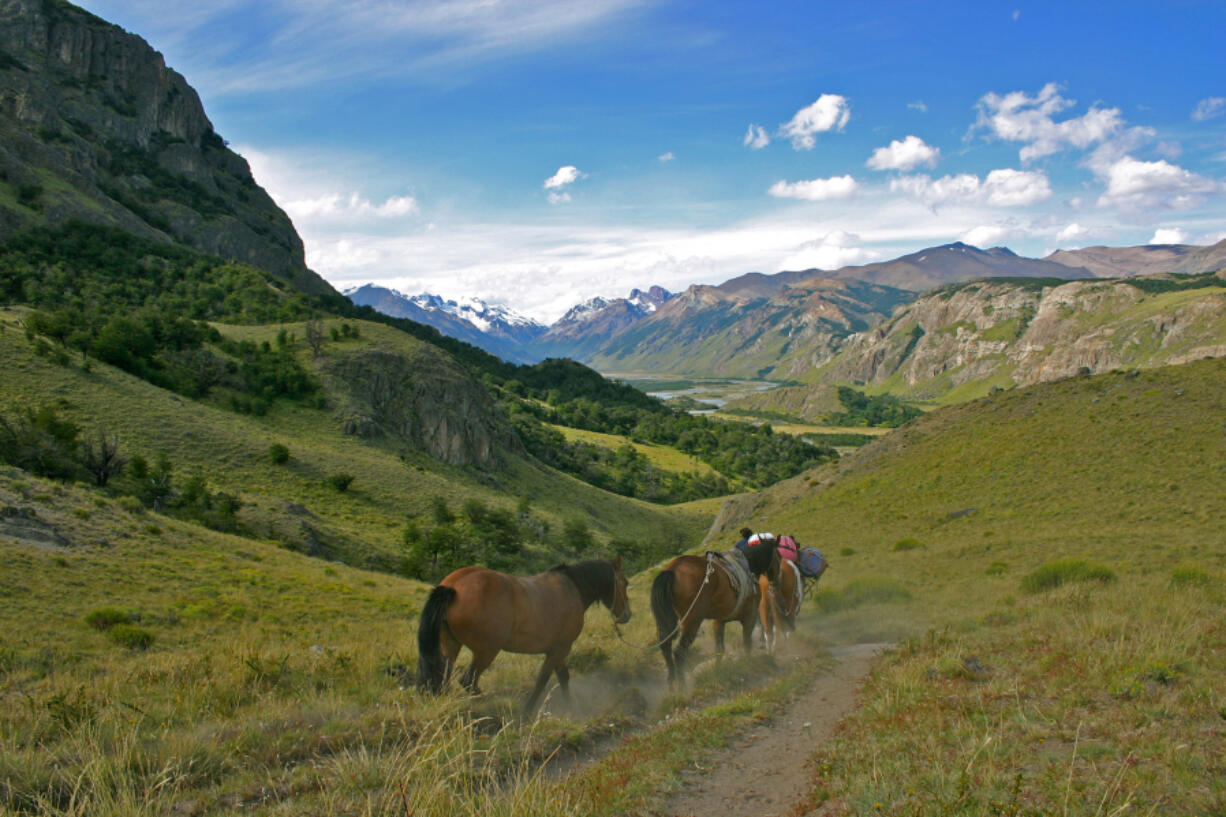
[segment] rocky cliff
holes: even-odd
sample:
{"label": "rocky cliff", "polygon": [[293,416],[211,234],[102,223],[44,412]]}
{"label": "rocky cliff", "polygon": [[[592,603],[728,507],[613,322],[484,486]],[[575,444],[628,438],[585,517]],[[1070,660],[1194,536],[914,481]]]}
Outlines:
{"label": "rocky cliff", "polygon": [[495,468],[507,453],[523,454],[522,446],[486,390],[479,385],[448,355],[423,343],[412,356],[386,349],[372,348],[345,355],[328,362],[324,373],[332,382],[332,392],[342,398],[338,412],[344,431],[371,440],[382,440],[412,450],[425,450],[431,457],[453,465]]}
{"label": "rocky cliff", "polygon": [[849,337],[837,357],[811,376],[815,381],[883,385],[891,391],[923,398],[970,397],[996,386],[1026,385],[1084,373],[1095,373],[1114,369],[1158,366],[1226,355],[1226,281],[1220,273],[1187,280],[1165,275],[1119,280],[1075,281],[1054,285],[1049,282],[986,281],[940,289],[897,311],[891,319],[872,329]]}
{"label": "rocky cliff", "polygon": [[211,254],[261,267],[307,292],[329,294],[332,287],[305,267],[303,245],[288,217],[256,183],[245,160],[230,150],[207,118],[198,95],[144,40],[61,0],[0,0],[0,239],[27,225],[79,219],[116,226],[149,238],[178,241]]}

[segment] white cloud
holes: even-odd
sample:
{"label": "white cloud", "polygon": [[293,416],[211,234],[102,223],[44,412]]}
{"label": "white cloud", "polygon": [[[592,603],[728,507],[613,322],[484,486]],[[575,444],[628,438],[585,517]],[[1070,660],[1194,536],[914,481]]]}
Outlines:
{"label": "white cloud", "polygon": [[1188,233],[1179,228],[1158,228],[1148,243],[1152,245],[1160,245],[1183,244],[1188,243],[1189,237]]}
{"label": "white cloud", "polygon": [[746,133],[743,139],[743,144],[748,147],[755,150],[760,149],[766,146],[770,143],[770,138],[765,128],[755,124],[750,124]]}
{"label": "white cloud", "polygon": [[677,157],[671,152],[667,152],[657,157],[658,161],[662,163],[673,161]]}
{"label": "white cloud", "polygon": [[1013,21],[1017,21],[1021,15],[1021,9],[1015,9],[1012,13],[1011,18]]}
{"label": "white cloud", "polygon": [[907,108],[922,113],[927,113],[929,107],[921,99],[907,103]]}
{"label": "white cloud", "polygon": [[907,171],[921,165],[934,167],[939,159],[940,149],[927,145],[921,138],[909,134],[902,141],[894,140],[887,146],[876,149],[865,164],[870,168],[877,170],[896,170]]}
{"label": "white cloud", "polygon": [[1226,113],[1226,98],[1220,97],[1209,97],[1200,101],[1190,117],[1195,121],[1202,122],[1221,116]]}
{"label": "white cloud", "polygon": [[542,186],[546,189],[559,189],[579,179],[583,174],[574,166],[564,166],[559,168],[555,174],[546,180]]}
{"label": "white cloud", "polygon": [[1045,173],[1038,171],[1022,171],[1011,169],[997,169],[990,172],[984,180],[973,174],[948,175],[935,180],[924,174],[901,177],[891,180],[890,190],[908,195],[933,208],[952,202],[966,204],[981,203],[996,207],[1025,206],[1049,199],[1052,194],[1050,183]]}
{"label": "white cloud", "polygon": [[973,246],[983,248],[997,245],[1001,239],[1011,232],[1008,228],[998,225],[980,225],[962,234],[960,240],[965,243]]}
{"label": "white cloud", "polygon": [[822,94],[814,103],[798,111],[791,120],[780,128],[779,135],[790,139],[794,149],[812,149],[816,142],[816,134],[833,130],[841,131],[850,119],[850,107],[845,97],[833,94]]}
{"label": "white cloud", "polygon": [[374,0],[267,0],[259,5],[259,26],[265,30],[258,48],[251,48],[251,37],[233,35],[237,10],[252,4],[238,0],[91,0],[89,10],[140,32],[209,99],[231,91],[240,93],[310,87],[359,78],[440,77],[452,82],[458,71],[516,55],[607,37],[611,28],[640,8],[643,0],[588,0],[580,4],[564,0]]}
{"label": "white cloud", "polygon": [[572,201],[570,194],[567,192],[550,192],[547,196],[549,203],[555,205]]}
{"label": "white cloud", "polygon": [[1049,181],[1045,173],[1034,171],[1022,171],[1011,169],[997,169],[991,171],[985,179],[982,190],[987,204],[1002,207],[1030,205],[1051,198],[1052,192]]}
{"label": "white cloud", "polygon": [[840,177],[822,178],[794,182],[778,181],[768,189],[769,195],[779,198],[787,198],[811,201],[818,201],[848,198],[856,192],[858,185],[851,175],[838,176]]}
{"label": "white cloud", "polygon": [[1184,209],[1200,203],[1206,195],[1219,190],[1221,186],[1214,181],[1162,160],[1148,162],[1125,156],[1107,165],[1095,165],[1095,170],[1107,182],[1107,188],[1098,200],[1099,207],[1116,206],[1139,209],[1151,209],[1161,207]]}
{"label": "white cloud", "polygon": [[779,270],[803,270],[810,269],[835,270],[845,266],[865,263],[879,257],[880,253],[857,246],[861,241],[860,236],[840,230],[836,230],[825,235],[818,239],[804,243],[783,259],[779,266]]}
{"label": "white cloud", "polygon": [[1019,153],[1023,163],[1055,153],[1067,147],[1086,148],[1114,137],[1123,130],[1124,122],[1118,109],[1092,106],[1084,115],[1056,122],[1053,116],[1074,105],[1076,101],[1063,98],[1056,83],[1048,83],[1033,97],[1019,91],[1001,95],[989,92],[978,102],[978,119],[972,130],[985,129],[999,139],[1026,143]]}
{"label": "white cloud", "polygon": [[347,219],[374,218],[388,219],[414,215],[420,211],[417,201],[412,196],[393,196],[377,204],[354,192],[346,196],[334,193],[308,198],[285,201],[282,205],[286,212],[294,219]]}
{"label": "white cloud", "polygon": [[1078,241],[1090,235],[1091,231],[1080,224],[1076,222],[1072,222],[1058,232],[1055,237],[1058,242],[1069,242]]}

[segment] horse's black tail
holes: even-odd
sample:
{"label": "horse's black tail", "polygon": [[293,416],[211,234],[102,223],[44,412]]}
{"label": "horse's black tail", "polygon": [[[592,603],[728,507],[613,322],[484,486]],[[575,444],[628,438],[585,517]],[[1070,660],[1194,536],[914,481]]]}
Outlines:
{"label": "horse's black tail", "polygon": [[661,642],[670,641],[676,630],[679,623],[674,606],[674,595],[676,576],[672,570],[665,570],[658,575],[653,582],[651,592],[651,609],[657,625],[657,634]]}
{"label": "horse's black tail", "polygon": [[418,642],[419,654],[417,684],[419,690],[437,693],[441,691],[446,676],[446,663],[440,648],[440,632],[445,623],[445,617],[447,609],[456,596],[456,591],[450,587],[439,585],[432,590],[421,614],[418,631]]}

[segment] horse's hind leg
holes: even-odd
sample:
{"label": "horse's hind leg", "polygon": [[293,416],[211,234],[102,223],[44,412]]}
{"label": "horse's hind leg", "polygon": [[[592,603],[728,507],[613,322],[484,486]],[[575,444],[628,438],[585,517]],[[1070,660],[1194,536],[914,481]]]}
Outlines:
{"label": "horse's hind leg", "polygon": [[489,667],[498,653],[498,650],[484,650],[478,651],[474,650],[472,663],[464,673],[461,679],[463,685],[471,694],[480,694],[478,684],[480,675]]}
{"label": "horse's hind leg", "polygon": [[752,614],[741,620],[742,631],[744,650],[747,655],[752,652],[752,639],[755,626],[757,622],[757,616]]}
{"label": "horse's hind leg", "polygon": [[715,645],[716,663],[721,662],[725,651],[725,622],[721,621],[717,621],[713,623],[713,632]]}
{"label": "horse's hind leg", "polygon": [[659,645],[668,671],[668,680],[669,688],[672,689],[677,682],[677,666],[674,656],[673,643],[674,639],[674,635],[669,635],[668,638]]}
{"label": "horse's hind leg", "polygon": [[699,631],[701,620],[696,620],[693,624],[691,630],[688,626],[683,632],[673,657],[676,669],[678,691],[684,692],[686,684],[685,675],[688,652]]}

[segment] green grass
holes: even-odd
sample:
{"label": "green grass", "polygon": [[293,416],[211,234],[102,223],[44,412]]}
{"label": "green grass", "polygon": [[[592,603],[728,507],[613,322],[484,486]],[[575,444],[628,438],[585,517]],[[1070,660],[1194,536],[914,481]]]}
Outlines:
{"label": "green grass", "polygon": [[652,465],[664,471],[678,473],[696,472],[702,474],[711,474],[716,473],[709,465],[695,458],[667,446],[634,442],[627,437],[555,425],[549,426],[560,432],[569,441],[579,441],[614,450],[624,445],[628,444],[648,459]]}
{"label": "green grass", "polygon": [[[853,550],[856,558],[834,557],[816,597],[824,633],[840,639],[896,639],[901,645],[878,669],[863,692],[863,706],[815,757],[818,771],[807,805],[828,814],[1006,814],[1217,813],[1226,801],[1226,785],[1217,770],[1226,708],[1219,681],[1226,671],[1226,583],[1226,511],[1219,488],[1226,476],[1226,360],[1204,360],[1182,366],[1081,378],[1015,390],[930,413],[839,462],[730,504],[711,536],[721,540],[742,524],[790,533],[830,554]],[[883,601],[859,601],[879,586],[902,591]],[[907,536],[924,543],[921,551],[895,550]]]}

